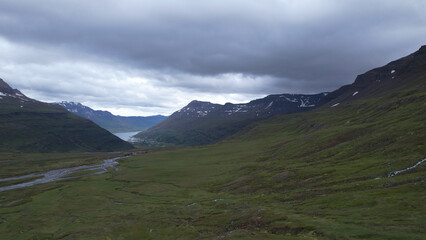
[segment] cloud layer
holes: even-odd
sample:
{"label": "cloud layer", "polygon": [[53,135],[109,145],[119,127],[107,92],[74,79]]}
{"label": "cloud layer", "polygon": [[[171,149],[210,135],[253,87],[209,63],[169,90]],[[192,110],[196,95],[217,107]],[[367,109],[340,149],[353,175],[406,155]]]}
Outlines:
{"label": "cloud layer", "polygon": [[85,103],[92,107],[111,110],[116,113],[127,115],[169,114],[193,99],[208,100],[215,102],[244,101],[268,94],[289,92],[310,93],[333,90],[341,85],[351,83],[356,75],[414,51],[426,43],[426,3],[422,1],[333,1],[329,0],[319,1],[310,0],[300,1],[284,0],[182,1],[173,0],[157,1],[76,1],[23,1],[5,0],[0,2],[0,77],[30,96],[47,101],[71,100]]}

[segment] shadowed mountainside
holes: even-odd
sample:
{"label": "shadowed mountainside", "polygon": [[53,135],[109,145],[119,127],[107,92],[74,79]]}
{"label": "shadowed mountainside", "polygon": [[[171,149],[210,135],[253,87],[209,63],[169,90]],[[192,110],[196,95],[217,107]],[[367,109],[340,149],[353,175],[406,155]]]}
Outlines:
{"label": "shadowed mountainside", "polygon": [[0,151],[7,152],[71,152],[94,151],[118,151],[132,149],[132,145],[122,140],[88,120],[70,113],[62,107],[56,104],[43,103],[27,97],[18,90],[12,88],[0,78]]}

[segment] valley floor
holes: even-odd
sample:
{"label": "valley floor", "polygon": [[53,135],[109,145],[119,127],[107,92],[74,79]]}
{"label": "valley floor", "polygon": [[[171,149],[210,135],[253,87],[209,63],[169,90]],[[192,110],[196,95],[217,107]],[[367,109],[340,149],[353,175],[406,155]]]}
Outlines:
{"label": "valley floor", "polygon": [[425,239],[424,178],[425,166],[421,165],[409,174],[387,178],[385,169],[361,178],[347,174],[345,179],[329,179],[334,173],[330,170],[320,170],[318,163],[294,163],[281,169],[265,162],[264,155],[258,153],[263,143],[255,141],[231,142],[222,145],[153,152],[120,160],[119,171],[111,170],[106,174],[44,184],[0,193],[0,239],[7,239],[357,239]]}

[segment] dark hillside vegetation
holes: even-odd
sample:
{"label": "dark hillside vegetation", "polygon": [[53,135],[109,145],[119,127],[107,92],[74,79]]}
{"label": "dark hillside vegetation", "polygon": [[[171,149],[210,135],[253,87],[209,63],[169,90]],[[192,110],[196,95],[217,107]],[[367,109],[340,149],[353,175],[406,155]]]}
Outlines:
{"label": "dark hillside vegetation", "polygon": [[132,145],[123,141],[90,121],[70,113],[59,105],[40,102],[27,97],[17,90],[12,88],[0,78],[0,152],[73,152],[96,151],[118,151],[132,149]]}

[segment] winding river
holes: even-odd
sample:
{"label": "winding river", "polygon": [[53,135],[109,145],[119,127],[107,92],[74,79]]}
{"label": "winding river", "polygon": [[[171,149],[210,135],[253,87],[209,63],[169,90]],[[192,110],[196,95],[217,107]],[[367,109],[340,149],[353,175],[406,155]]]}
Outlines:
{"label": "winding river", "polygon": [[[12,185],[8,186],[0,187],[0,192],[15,189],[22,188],[44,183],[63,180],[71,179],[84,176],[95,175],[106,173],[108,168],[112,168],[116,170],[119,169],[115,166],[118,165],[117,159],[127,158],[125,157],[115,157],[117,158],[106,159],[102,164],[86,165],[61,169],[53,170],[43,173],[35,173],[17,177],[13,177],[0,179],[0,182],[4,182],[39,177],[37,179],[30,181]],[[84,171],[94,171],[94,172],[82,175],[74,176],[69,176],[69,175]]]}

